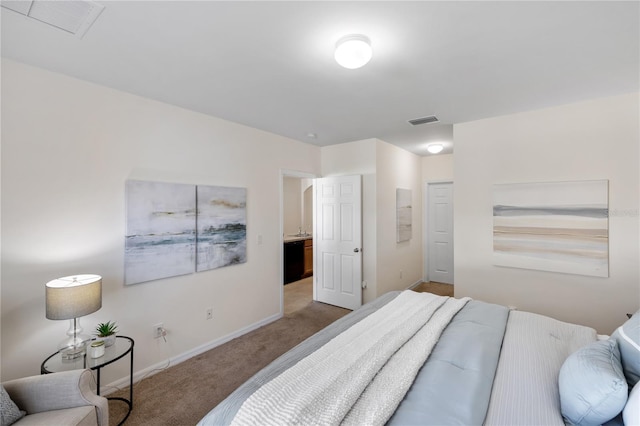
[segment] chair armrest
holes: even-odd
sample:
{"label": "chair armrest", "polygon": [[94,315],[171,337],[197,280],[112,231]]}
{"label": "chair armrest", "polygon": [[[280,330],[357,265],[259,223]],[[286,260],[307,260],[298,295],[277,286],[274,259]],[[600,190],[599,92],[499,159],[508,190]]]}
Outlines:
{"label": "chair armrest", "polygon": [[22,378],[2,383],[7,392],[19,408],[30,414],[60,409],[91,405],[96,407],[99,425],[108,426],[108,400],[96,394],[91,387],[94,381],[91,370],[76,370]]}

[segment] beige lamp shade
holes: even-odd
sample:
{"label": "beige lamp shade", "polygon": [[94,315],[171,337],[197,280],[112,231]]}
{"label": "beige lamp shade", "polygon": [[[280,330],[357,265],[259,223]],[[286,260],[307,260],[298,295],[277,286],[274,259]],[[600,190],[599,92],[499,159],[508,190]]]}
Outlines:
{"label": "beige lamp shade", "polygon": [[72,319],[84,316],[97,311],[102,307],[102,283],[101,276],[97,275],[84,274],[84,275],[69,276],[50,281],[46,285],[46,319],[59,320]]}

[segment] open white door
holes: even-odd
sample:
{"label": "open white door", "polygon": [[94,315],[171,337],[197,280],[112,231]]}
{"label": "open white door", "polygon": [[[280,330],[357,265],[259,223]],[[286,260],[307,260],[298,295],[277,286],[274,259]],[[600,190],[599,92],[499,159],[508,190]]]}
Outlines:
{"label": "open white door", "polygon": [[314,179],[314,190],[314,300],[354,310],[362,305],[362,217],[361,176],[357,175]]}
{"label": "open white door", "polygon": [[434,183],[428,185],[428,276],[430,281],[450,284],[454,284],[453,224],[453,183]]}

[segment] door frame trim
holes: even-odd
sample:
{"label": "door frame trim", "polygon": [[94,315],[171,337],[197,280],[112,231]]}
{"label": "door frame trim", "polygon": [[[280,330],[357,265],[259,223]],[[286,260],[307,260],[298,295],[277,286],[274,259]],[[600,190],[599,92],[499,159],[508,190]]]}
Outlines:
{"label": "door frame trim", "polygon": [[423,282],[429,282],[429,232],[428,225],[429,189],[430,185],[435,184],[451,183],[453,186],[454,182],[453,179],[445,179],[441,180],[430,180],[424,181],[423,190],[423,213],[422,217],[423,231]]}
{"label": "door frame trim", "polygon": [[302,179],[315,179],[319,176],[314,173],[282,168],[280,171],[279,184],[280,182],[279,195],[279,264],[279,285],[280,311],[280,315],[284,315],[284,177],[294,177]]}

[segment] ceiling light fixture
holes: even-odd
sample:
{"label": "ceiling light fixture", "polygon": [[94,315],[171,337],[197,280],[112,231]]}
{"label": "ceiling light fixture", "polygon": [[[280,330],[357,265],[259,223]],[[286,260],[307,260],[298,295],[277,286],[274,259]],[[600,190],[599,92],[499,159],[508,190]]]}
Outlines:
{"label": "ceiling light fixture", "polygon": [[372,57],[372,49],[370,41],[366,36],[353,34],[341,38],[336,44],[335,55],[335,60],[342,66],[348,69],[356,69],[361,67],[368,63]]}
{"label": "ceiling light fixture", "polygon": [[443,149],[444,148],[442,144],[431,144],[427,146],[427,150],[429,153],[436,154],[440,153]]}

